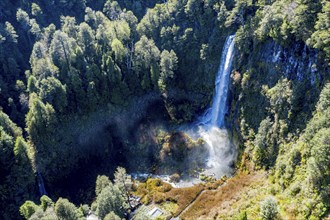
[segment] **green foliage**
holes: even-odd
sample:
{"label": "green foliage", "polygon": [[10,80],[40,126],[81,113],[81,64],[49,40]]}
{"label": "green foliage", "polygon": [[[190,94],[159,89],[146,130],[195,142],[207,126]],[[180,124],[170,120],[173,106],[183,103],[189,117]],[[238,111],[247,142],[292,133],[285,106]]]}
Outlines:
{"label": "green foliage", "polygon": [[27,29],[29,26],[30,20],[29,16],[26,11],[22,10],[23,9],[18,9],[16,15],[17,21],[22,25],[24,29]]}
{"label": "green foliage", "polygon": [[236,220],[247,220],[248,219],[247,216],[247,212],[245,211],[241,211],[237,216],[235,219]]}
{"label": "green foliage", "polygon": [[50,53],[54,62],[55,65],[60,66],[64,66],[69,69],[71,65],[71,55],[73,55],[73,51],[75,46],[75,42],[74,39],[70,38],[67,34],[59,30],[54,33],[53,39],[50,46]]}
{"label": "green foliage", "polygon": [[274,87],[270,89],[266,89],[266,95],[269,99],[272,110],[275,114],[278,114],[280,118],[287,118],[290,113],[290,107],[291,103],[292,93],[290,82],[286,79],[282,79],[278,81],[278,82]]}
{"label": "green foliage", "polygon": [[121,12],[121,9],[117,1],[115,1],[107,0],[105,4],[104,5],[103,12],[108,16],[110,20],[114,20],[118,19],[119,16]]}
{"label": "green foliage", "polygon": [[119,166],[114,174],[114,185],[107,176],[98,176],[96,182],[95,190],[96,196],[96,201],[92,205],[92,209],[95,210],[97,215],[102,219],[121,219],[117,216],[123,217],[127,210],[130,206],[129,200],[132,189],[133,184],[130,175],[127,175],[125,169]]}
{"label": "green foliage", "polygon": [[281,37],[281,31],[280,27],[283,21],[283,13],[281,13],[281,7],[275,7],[275,4],[271,6],[270,5],[264,6],[264,10],[257,12],[263,14],[258,16],[262,17],[260,23],[259,21],[259,26],[257,30],[256,29],[256,34],[259,38],[261,40],[265,39],[265,37],[269,35],[270,36],[274,38],[278,38]]}
{"label": "green foliage", "polygon": [[56,206],[57,204],[56,208],[54,203],[48,196],[44,195],[40,198],[40,200],[41,204],[39,206],[34,203],[30,201],[26,201],[20,208],[20,212],[26,219],[33,220],[44,219],[42,220],[55,219],[82,219],[82,215],[81,210],[76,210],[76,212],[73,210],[75,210],[75,206],[67,200],[61,198],[57,201]]}
{"label": "green foliage", "polygon": [[268,197],[268,198],[261,202],[260,207],[260,215],[261,219],[266,220],[271,220],[275,219],[278,213],[278,209],[276,200],[272,197]]}
{"label": "green foliage", "polygon": [[[310,192],[314,195],[313,202],[306,202],[306,216],[321,217],[329,204],[322,193],[315,192],[327,188],[328,180],[328,142],[329,116],[329,84],[325,85],[313,117],[310,121],[318,93],[322,85],[326,82],[330,57],[329,37],[330,5],[328,1],[289,0],[254,1],[250,0],[220,1],[207,0],[129,1],[125,0],[111,1],[72,0],[50,1],[14,1],[2,0],[0,4],[1,21],[0,28],[0,105],[2,110],[0,114],[0,200],[0,210],[5,210],[2,205],[13,201],[15,207],[7,210],[14,210],[23,199],[33,199],[34,189],[34,173],[36,169],[47,172],[49,184],[60,180],[74,169],[77,162],[93,156],[90,149],[83,148],[73,140],[80,129],[63,128],[74,121],[88,118],[95,111],[110,106],[116,109],[148,91],[162,94],[167,112],[174,121],[190,120],[210,103],[215,75],[219,62],[219,52],[226,36],[236,31],[236,54],[238,58],[234,63],[235,71],[242,73],[242,80],[238,79],[231,88],[232,112],[233,130],[240,126],[248,157],[259,168],[264,166],[270,168],[276,163],[275,181],[296,196],[299,201]],[[122,217],[131,186],[130,177],[122,170],[118,168],[114,185],[105,177],[98,177],[96,185],[96,197],[105,204],[96,205],[103,217],[113,210]],[[294,57],[302,62],[306,61],[299,55],[306,44],[305,56],[316,57],[307,70],[303,70],[303,79],[284,71],[287,63],[291,62],[287,56],[292,47],[297,47]],[[271,45],[270,38],[283,46],[282,55],[283,63],[270,63],[263,59],[264,49]],[[185,156],[187,143],[183,145],[179,140],[176,146],[162,145],[162,157],[168,159],[171,153],[177,162]],[[34,219],[50,217],[52,204],[47,198],[43,198],[41,208],[35,212]],[[26,128],[28,143],[22,136],[22,130],[18,127]],[[296,187],[298,180],[304,181],[306,187]],[[308,81],[314,77],[316,82],[312,86]],[[10,120],[7,114],[17,123],[19,127]],[[28,70],[25,79],[24,70]]]}
{"label": "green foliage", "polygon": [[64,111],[68,103],[67,104],[66,88],[59,80],[54,77],[48,77],[40,81],[40,85],[39,86],[40,90],[38,95],[44,103],[45,102],[46,102],[50,104],[54,107],[54,109],[60,112]]}
{"label": "green foliage", "polygon": [[185,6],[185,13],[192,16],[193,14],[197,14],[201,12],[198,10],[201,10],[202,6],[202,1],[200,0],[188,0],[186,5]]}
{"label": "green foliage", "polygon": [[82,48],[82,52],[88,54],[86,55],[90,55],[95,54],[95,34],[91,27],[86,23],[81,23],[79,26],[79,30],[77,34],[78,40],[78,45]]}
{"label": "green foliage", "polygon": [[101,175],[103,176],[98,176],[96,181],[95,192],[96,196],[98,196],[104,188],[105,188],[111,184],[111,182],[107,176]]}
{"label": "green foliage", "polygon": [[142,81],[141,83],[143,88],[145,89],[149,89],[151,85],[151,76],[150,72],[151,72],[153,67],[154,69],[158,64],[160,57],[160,52],[155,43],[152,39],[148,39],[146,36],[142,36],[138,42],[135,45],[134,49],[135,53],[134,52],[135,57],[134,68],[136,72],[140,75],[143,73],[142,77]]}
{"label": "green foliage", "polygon": [[[77,27],[76,21],[75,17],[73,17],[65,16],[67,17],[61,16],[61,23],[62,27],[61,28],[63,32],[65,32],[68,36],[76,39],[78,36],[78,32],[80,28],[81,27]],[[84,22],[83,24],[82,22],[82,26],[85,26]],[[80,38],[82,38],[84,37],[80,35]],[[87,27],[86,27],[87,29],[89,28]],[[83,40],[81,39],[80,39],[78,40]],[[88,35],[87,37],[89,37]]]}
{"label": "green foliage", "polygon": [[37,17],[43,14],[43,13],[41,9],[36,3],[32,3],[31,7],[31,11],[32,15]]}
{"label": "green foliage", "polygon": [[41,209],[39,209],[28,219],[31,220],[38,220],[43,219],[41,220],[59,219],[56,216],[56,215],[53,210],[53,208],[49,209],[48,208],[45,212]]}
{"label": "green foliage", "polygon": [[322,92],[320,93],[320,97],[318,102],[316,106],[316,109],[318,113],[322,113],[330,107],[330,83],[327,83],[323,88]]}
{"label": "green foliage", "polygon": [[80,205],[79,210],[80,208],[81,213],[85,216],[89,215],[90,209],[89,205],[85,204],[84,205]]}
{"label": "green foliage", "polygon": [[236,24],[241,24],[243,27],[245,24],[245,18],[247,14],[247,9],[248,11],[250,6],[251,7],[253,3],[249,0],[237,0],[239,1],[235,1],[235,6],[228,16],[225,24],[228,26]]}
{"label": "green foliage", "polygon": [[28,145],[25,141],[23,137],[18,137],[16,140],[14,148],[14,155],[20,160],[24,160],[22,161],[27,162],[29,161],[28,154],[28,150],[29,146]]}
{"label": "green foliage", "polygon": [[115,57],[117,61],[121,61],[123,59],[127,52],[125,48],[124,49],[124,45],[117,39],[114,39],[111,44],[111,47],[115,54]]}
{"label": "green foliage", "polygon": [[201,158],[207,157],[208,152],[205,148],[204,141],[201,139],[194,140],[185,133],[174,131],[176,132],[171,132],[160,134],[158,138],[158,143],[161,147],[160,151],[158,156],[160,160],[159,165],[160,169],[165,171],[162,172],[185,174],[189,174],[201,168],[203,159]]}
{"label": "green foliage", "polygon": [[289,199],[295,199],[298,207],[302,206],[297,213],[303,218],[319,219],[323,217],[327,209],[328,201],[322,189],[329,184],[329,175],[328,171],[329,157],[328,153],[329,149],[329,130],[330,126],[327,119],[329,116],[330,109],[327,103],[328,85],[326,84],[321,92],[313,117],[307,125],[306,129],[299,138],[297,142],[293,141],[289,144],[282,146],[279,158],[278,156],[275,172],[276,182],[284,189],[288,189],[287,191]]}
{"label": "green foliage", "polygon": [[41,205],[40,205],[45,212],[47,208],[53,206],[54,204],[53,202],[48,196],[44,195],[40,198]]}
{"label": "green foliage", "polygon": [[318,17],[317,20],[315,24],[315,30],[316,30],[312,35],[310,40],[310,44],[314,45],[312,46],[314,47],[325,51],[327,59],[328,63],[329,62],[330,56],[330,42],[328,37],[330,33],[330,3],[327,1],[321,1],[322,3],[322,8],[321,12],[318,13]]}
{"label": "green foliage", "polygon": [[113,212],[111,212],[105,216],[104,219],[105,220],[120,220],[122,219]]}
{"label": "green foliage", "polygon": [[127,204],[131,207],[130,200],[130,192],[131,194],[133,184],[131,176],[127,174],[125,168],[119,167],[118,167],[114,175],[114,181],[115,185],[117,185],[121,191],[123,196],[125,199]]}
{"label": "green foliage", "polygon": [[46,132],[45,134],[45,129],[49,132],[54,132],[54,128],[56,121],[55,111],[51,105],[47,103],[46,105],[38,98],[36,94],[32,93],[30,97],[30,110],[26,117],[27,129],[28,132],[31,138],[36,141],[42,136],[45,135],[50,135],[51,133],[47,134]]}
{"label": "green foliage", "polygon": [[8,168],[11,162],[10,157],[11,159],[13,145],[14,141],[13,142],[13,137],[9,135],[9,134],[4,131],[2,127],[0,127],[1,137],[1,151],[2,153],[0,158],[1,164],[2,164],[4,168]]}
{"label": "green foliage", "polygon": [[174,72],[177,68],[178,59],[174,51],[172,49],[170,52],[166,50],[165,50],[161,53],[160,58],[161,56],[160,65],[160,75],[159,79],[158,84],[159,87],[162,91],[166,89],[166,85],[170,82],[168,81],[174,77]]}
{"label": "green foliage", "polygon": [[81,218],[82,217],[82,213],[80,213],[80,212],[74,204],[70,203],[67,199],[59,198],[56,203],[55,206],[55,212],[58,218],[62,220],[77,220]]}
{"label": "green foliage", "polygon": [[311,172],[310,173],[306,175],[310,175],[313,177],[311,180],[314,186],[318,190],[319,190],[324,186],[328,185],[330,182],[330,171],[329,173],[330,156],[329,152],[330,148],[330,128],[323,128],[318,131],[314,136],[311,141],[311,156],[308,161],[308,172]]}
{"label": "green foliage", "polygon": [[34,202],[30,201],[26,201],[20,208],[20,213],[25,219],[29,219],[39,208]]}
{"label": "green foliage", "polygon": [[17,43],[17,41],[18,35],[17,35],[15,30],[11,23],[7,22],[5,24],[6,28],[5,26],[5,30],[7,33],[6,40],[13,43]]}
{"label": "green foliage", "polygon": [[123,216],[125,212],[125,211],[128,207],[128,205],[126,202],[126,200],[118,186],[111,183],[109,186],[105,187],[97,197],[96,201],[97,205],[97,207],[96,212],[99,217],[103,219],[106,215],[112,211],[119,215],[119,216]]}
{"label": "green foliage", "polygon": [[29,76],[28,81],[27,87],[27,91],[32,93],[32,92],[36,93],[37,92],[36,79],[34,76]]}
{"label": "green foliage", "polygon": [[9,116],[2,111],[0,111],[0,125],[6,133],[7,133],[12,136],[16,138],[17,137],[22,135],[22,131],[15,123],[10,120]]}
{"label": "green foliage", "polygon": [[[11,211],[16,218],[18,214],[17,211],[19,207],[25,200],[29,198],[33,199],[34,188],[35,180],[33,166],[34,152],[32,148],[27,144],[22,136],[22,131],[9,118],[4,112],[0,112],[0,189],[0,210],[7,210],[9,214]],[[23,208],[21,212],[22,215],[32,215],[36,207],[30,202]],[[6,215],[2,215],[7,219]]]}
{"label": "green foliage", "polygon": [[273,133],[272,129],[273,123],[269,117],[268,117],[261,122],[258,131],[258,133],[256,134],[254,142],[255,146],[253,154],[253,161],[257,164],[255,165],[261,166],[270,162],[271,157],[274,155],[274,140],[272,135]]}

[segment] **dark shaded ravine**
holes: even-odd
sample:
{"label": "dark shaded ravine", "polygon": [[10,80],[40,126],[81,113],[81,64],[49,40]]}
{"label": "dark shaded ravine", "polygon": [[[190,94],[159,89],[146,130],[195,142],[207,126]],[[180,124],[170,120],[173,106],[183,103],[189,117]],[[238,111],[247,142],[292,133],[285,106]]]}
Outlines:
{"label": "dark shaded ravine", "polygon": [[[108,175],[111,179],[116,168],[119,166],[125,167],[128,172],[139,172],[158,173],[155,168],[159,161],[158,155],[161,147],[157,144],[156,135],[157,129],[162,129],[168,131],[177,125],[172,124],[163,100],[161,94],[154,92],[135,99],[131,101],[129,105],[121,108],[112,109],[110,105],[89,115],[83,125],[76,119],[71,123],[64,126],[63,131],[71,137],[72,141],[69,146],[76,146],[73,152],[72,160],[76,161],[73,168],[69,167],[65,168],[58,174],[51,170],[52,168],[44,170],[42,173],[44,178],[45,186],[49,196],[56,200],[59,197],[65,197],[76,204],[85,203],[90,203],[94,197],[95,181],[98,175]],[[77,159],[73,156],[77,153],[84,156]]]}

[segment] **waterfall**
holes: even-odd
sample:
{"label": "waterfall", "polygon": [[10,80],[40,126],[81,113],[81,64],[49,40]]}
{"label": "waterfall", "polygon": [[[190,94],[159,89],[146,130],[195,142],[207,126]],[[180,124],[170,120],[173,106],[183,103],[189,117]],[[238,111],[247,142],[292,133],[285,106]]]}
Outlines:
{"label": "waterfall", "polygon": [[216,86],[216,92],[213,100],[212,109],[212,114],[211,123],[213,126],[222,127],[224,126],[224,117],[226,108],[226,104],[228,92],[229,83],[231,68],[232,61],[233,57],[234,45],[234,35],[230,35],[227,39],[225,43],[221,58],[221,61],[217,75],[215,86]]}
{"label": "waterfall", "polygon": [[234,39],[235,35],[230,35],[232,36],[227,37],[221,56],[220,65],[218,69],[216,78],[215,83],[215,93],[212,104],[211,108],[206,111],[204,115],[199,121],[199,125],[210,126],[215,126],[220,128],[224,127],[224,118],[226,111],[226,104],[228,92],[230,75],[234,49]]}
{"label": "waterfall", "polygon": [[40,196],[47,195],[46,189],[45,188],[43,179],[40,173],[41,172],[37,172],[37,181],[39,190]]}
{"label": "waterfall", "polygon": [[[226,111],[226,106],[232,62],[234,53],[234,40],[235,36],[233,34],[227,38],[223,48],[220,63],[215,82],[215,93],[211,107],[191,126],[182,128],[186,132],[194,139],[201,138],[205,141],[205,145],[208,149],[209,153],[205,169],[201,174],[211,175],[219,178],[225,175],[230,176],[233,172],[233,166],[237,155],[236,148],[231,142],[227,131],[224,126],[225,126],[224,120]],[[201,181],[199,178],[192,177],[187,180],[180,180],[180,182],[175,184],[171,183],[173,187],[184,187],[191,186]],[[133,178],[153,176],[167,182],[169,181],[169,176],[165,175],[154,175],[139,173],[132,173]]]}
{"label": "waterfall", "polygon": [[226,104],[228,93],[231,68],[234,52],[234,40],[235,36],[233,34],[227,38],[223,48],[220,64],[217,74],[215,84],[215,93],[211,108],[206,111],[199,123],[199,133],[200,135],[205,141],[209,150],[209,156],[207,164],[208,168],[206,169],[205,173],[209,175],[214,175],[218,178],[224,175],[231,175],[232,171],[232,166],[236,158],[236,148],[230,141],[227,130],[224,127],[224,119],[226,111]]}

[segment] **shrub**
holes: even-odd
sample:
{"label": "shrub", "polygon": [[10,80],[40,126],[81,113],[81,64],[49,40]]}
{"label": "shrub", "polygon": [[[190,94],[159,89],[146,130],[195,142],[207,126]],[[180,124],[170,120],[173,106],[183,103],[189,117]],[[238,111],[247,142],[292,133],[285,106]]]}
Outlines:
{"label": "shrub", "polygon": [[261,202],[260,207],[260,211],[261,219],[266,220],[274,220],[278,213],[278,209],[276,200],[272,197],[268,197],[263,201]]}
{"label": "shrub", "polygon": [[108,213],[105,217],[104,220],[120,220],[122,219],[113,212]]}
{"label": "shrub", "polygon": [[41,204],[41,208],[42,206],[43,211],[46,211],[46,209],[54,204],[53,202],[48,196],[44,195],[40,198]]}
{"label": "shrub", "polygon": [[58,218],[61,219],[65,220],[67,219],[74,220],[78,219],[77,220],[81,217],[80,214],[81,214],[75,205],[67,200],[68,199],[59,198],[56,203],[55,206],[55,212]]}
{"label": "shrub", "polygon": [[160,187],[159,191],[162,192],[167,193],[165,192],[169,192],[172,188],[173,187],[169,184],[165,183],[162,187]]}
{"label": "shrub", "polygon": [[236,220],[247,220],[248,218],[247,219],[247,214],[245,210],[244,210],[240,212],[235,219]]}
{"label": "shrub", "polygon": [[83,204],[85,205],[80,205],[79,210],[80,208],[80,211],[84,214],[82,215],[87,216],[89,214],[90,208],[87,204]]}
{"label": "shrub", "polygon": [[153,196],[153,199],[155,203],[161,203],[165,201],[165,197],[164,193],[159,192],[155,192]]}
{"label": "shrub", "polygon": [[39,208],[34,202],[30,201],[26,201],[20,208],[20,211],[21,215],[25,217],[25,219],[29,219]]}
{"label": "shrub", "polygon": [[180,175],[177,173],[175,173],[170,176],[170,181],[173,182],[179,182],[180,178]]}

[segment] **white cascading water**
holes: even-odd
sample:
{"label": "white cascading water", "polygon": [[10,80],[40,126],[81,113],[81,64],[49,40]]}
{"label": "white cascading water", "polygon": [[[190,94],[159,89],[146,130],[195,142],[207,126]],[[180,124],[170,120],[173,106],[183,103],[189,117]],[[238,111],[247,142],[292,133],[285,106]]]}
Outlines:
{"label": "white cascading water", "polygon": [[209,150],[209,156],[206,169],[205,174],[210,175],[214,175],[218,178],[224,175],[230,175],[232,172],[232,167],[233,163],[236,158],[236,150],[235,148],[229,139],[227,130],[224,127],[224,118],[226,111],[226,104],[228,93],[231,68],[234,52],[234,41],[235,35],[230,35],[226,41],[222,53],[220,65],[217,73],[215,85],[215,94],[211,108],[207,110],[203,117],[200,120],[199,133],[205,141]]}

